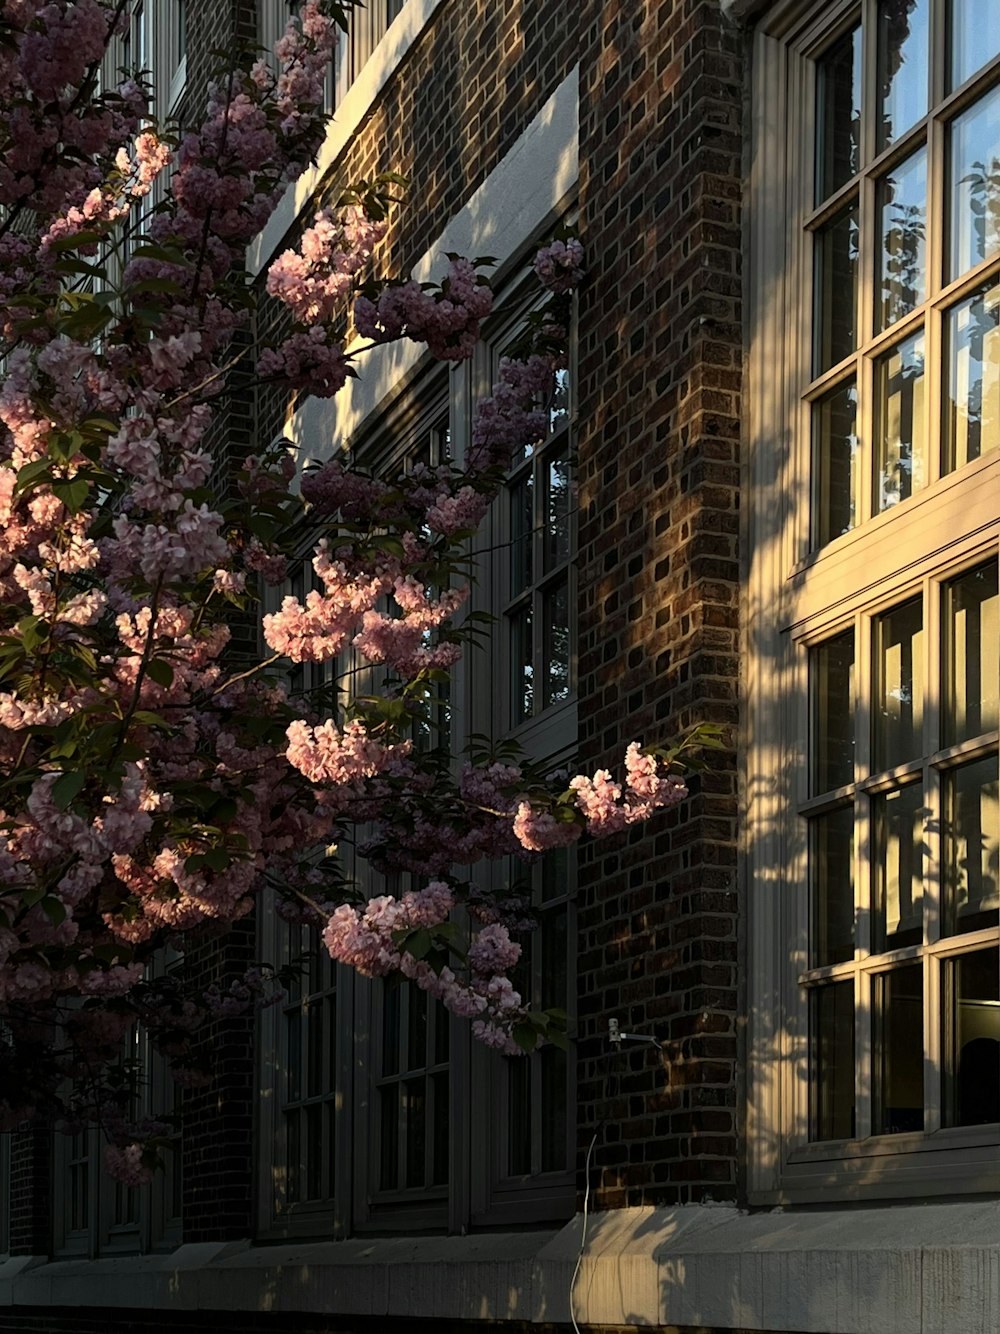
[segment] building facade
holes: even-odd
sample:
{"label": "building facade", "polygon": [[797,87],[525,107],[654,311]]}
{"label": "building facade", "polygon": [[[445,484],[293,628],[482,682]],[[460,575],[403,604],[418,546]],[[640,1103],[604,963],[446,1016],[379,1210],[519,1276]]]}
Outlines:
{"label": "building facade", "polygon": [[[267,912],[185,963],[212,978],[257,958],[311,961],[284,1004],[210,1034],[218,1078],[210,1090],[184,1093],[185,1130],[152,1192],[127,1192],[100,1178],[96,1143],[25,1131],[0,1143],[0,1331],[466,1331],[489,1328],[865,1334],[993,1334],[1000,1323],[1000,886],[997,752],[1000,673],[1000,11],[993,0],[579,0],[377,0],[356,15],[329,77],[334,118],[317,164],[290,191],[249,255],[256,276],[348,182],[397,169],[411,182],[379,261],[428,280],[444,251],[495,255],[498,303],[473,362],[450,371],[399,345],[379,349],[335,402],[284,402],[258,388],[232,397],[216,428],[220,463],[285,435],[316,459],[344,450],[378,469],[463,457],[474,403],[532,307],[525,279],[534,246],[571,221],[587,247],[587,277],[576,299],[574,349],[543,445],[517,464],[480,537],[479,606],[495,616],[489,647],[456,672],[447,719],[453,737],[511,734],[538,757],[614,764],[629,740],[667,741],[699,721],[721,724],[728,742],[683,805],[622,836],[547,860],[527,888],[540,919],[519,984],[540,1005],[564,1004],[573,1018],[573,1047],[511,1062],[479,1048],[415,992],[351,977]],[[294,7],[281,0],[136,4],[127,39],[155,71],[161,113],[194,116],[214,51],[234,37],[270,43]]]}

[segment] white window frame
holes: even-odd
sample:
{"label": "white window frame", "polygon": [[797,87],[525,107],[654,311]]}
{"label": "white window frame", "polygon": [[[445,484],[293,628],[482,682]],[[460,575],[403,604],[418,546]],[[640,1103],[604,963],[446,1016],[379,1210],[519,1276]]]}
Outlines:
{"label": "white window frame", "polygon": [[[809,648],[856,623],[856,652],[862,660],[870,653],[870,617],[997,554],[1000,543],[1000,451],[993,451],[943,477],[932,470],[930,484],[902,505],[868,519],[818,552],[809,552],[808,478],[810,459],[809,405],[802,392],[811,381],[811,265],[802,219],[812,211],[810,191],[813,137],[805,127],[797,137],[788,127],[812,125],[814,98],[811,59],[863,9],[870,24],[874,0],[832,5],[788,0],[771,8],[754,36],[753,113],[749,183],[751,292],[745,540],[748,562],[743,621],[746,631],[744,833],[749,919],[748,990],[748,1186],[751,1202],[760,1205],[975,1192],[1000,1189],[997,1127],[960,1127],[908,1135],[875,1136],[838,1145],[808,1143],[807,1072],[811,1061],[802,973],[807,970],[808,899],[801,809],[808,793],[804,746],[808,720],[806,665]],[[995,256],[938,293],[930,277],[930,297],[920,311],[955,303],[999,268]],[[928,1044],[924,1062],[935,1060],[943,1015],[936,995],[927,995]],[[953,937],[929,950],[944,955],[967,950],[974,937]],[[897,322],[879,346],[888,346],[921,321],[918,314]],[[943,210],[940,181],[931,177],[928,217]],[[937,444],[936,408],[928,418],[932,453]],[[968,86],[943,102],[962,106],[970,95]],[[924,621],[928,655],[937,623]],[[941,357],[932,335],[927,364]],[[871,1082],[858,1088],[859,1100],[871,1095]],[[995,76],[996,60],[976,86]],[[860,282],[873,282],[862,263]],[[927,264],[937,263],[933,240]]]}

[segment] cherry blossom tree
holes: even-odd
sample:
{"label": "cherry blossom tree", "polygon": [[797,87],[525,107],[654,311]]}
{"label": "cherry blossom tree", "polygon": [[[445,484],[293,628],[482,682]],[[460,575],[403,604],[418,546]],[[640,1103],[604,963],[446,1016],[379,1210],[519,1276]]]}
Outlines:
{"label": "cherry blossom tree", "polygon": [[[434,715],[451,668],[478,627],[467,613],[469,541],[501,487],[512,453],[545,438],[548,400],[565,359],[570,303],[583,274],[583,246],[568,234],[543,247],[533,267],[546,298],[505,360],[491,395],[479,403],[466,459],[386,479],[334,460],[312,468],[285,448],[245,459],[231,496],[212,488],[211,430],[261,294],[246,275],[245,249],[318,148],[324,132],[323,85],[343,9],[309,0],[276,47],[277,69],[256,54],[236,52],[210,88],[203,124],[177,138],[151,122],[141,77],[99,92],[98,71],[125,4],[102,0],[7,0],[0,9],[0,296],[0,528],[0,1126],[37,1118],[103,1125],[110,1169],[130,1183],[149,1177],[163,1125],[129,1121],[132,1090],[115,1063],[124,1035],[140,1025],[183,1083],[201,1079],[191,1041],[204,1020],[260,1002],[281,979],[264,968],[203,992],[150,968],[154,957],[250,914],[269,886],[283,915],[318,927],[332,957],[371,977],[398,971],[472,1023],[477,1038],[508,1053],[562,1036],[563,1016],[529,1011],[510,981],[526,911],[517,897],[470,891],[471,866],[485,858],[536,857],[581,837],[614,834],[685,797],[682,756],[714,739],[706,730],[667,751],[626,748],[621,782],[605,771],[565,780],[505,748],[458,757],[414,746],[414,731]],[[255,354],[254,375],[290,394],[336,395],[370,347],[409,337],[446,362],[469,357],[494,300],[484,263],[454,256],[440,285],[375,276],[372,261],[403,183],[391,175],[354,185],[269,267],[265,292],[287,308],[293,332]],[[336,663],[349,652],[372,669],[373,693],[350,695],[338,680],[305,699],[286,690],[288,663]],[[407,871],[418,889],[372,898],[345,876],[335,845],[363,827],[362,857],[376,872]],[[279,588],[306,543],[320,588],[260,617],[266,588]],[[250,669],[227,652],[233,610],[259,617],[264,650]],[[147,196],[165,172],[170,186],[152,210]]]}

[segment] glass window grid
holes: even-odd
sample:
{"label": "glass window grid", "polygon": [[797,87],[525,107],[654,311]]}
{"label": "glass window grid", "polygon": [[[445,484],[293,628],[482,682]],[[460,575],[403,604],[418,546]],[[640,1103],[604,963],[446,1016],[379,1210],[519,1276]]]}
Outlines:
{"label": "glass window grid", "polygon": [[[567,703],[575,694],[575,556],[576,540],[570,374],[563,370],[553,400],[548,406],[552,431],[543,443],[527,450],[511,469],[504,494],[506,513],[502,528],[510,548],[502,565],[504,656],[507,668],[506,728],[513,730],[527,726],[546,710]],[[561,524],[562,537],[554,537]]]}
{"label": "glass window grid", "polygon": [[[947,869],[945,865],[944,794],[950,775],[977,759],[997,757],[998,735],[995,729],[946,746],[944,710],[950,648],[945,623],[949,585],[984,562],[980,560],[932,575],[887,601],[858,612],[850,622],[799,644],[805,656],[853,628],[856,648],[855,760],[853,780],[839,788],[802,799],[798,811],[808,829],[821,816],[849,807],[854,810],[853,876],[856,938],[854,956],[840,963],[800,969],[797,980],[803,999],[834,983],[852,982],[855,996],[855,1132],[851,1138],[831,1141],[818,1140],[815,1105],[809,1110],[807,1157],[844,1157],[915,1148],[946,1127],[951,1072],[946,1067],[949,1012],[943,1005],[953,961],[984,948],[998,949],[1000,930],[996,924],[959,934],[947,934],[943,916]],[[924,684],[923,755],[889,769],[875,770],[873,735],[878,669],[875,660],[879,618],[908,602],[919,595],[923,609],[922,662]],[[880,951],[876,939],[874,889],[877,880],[873,807],[879,798],[913,783],[923,790],[921,942]],[[924,1020],[923,1047],[924,1125],[921,1132],[879,1134],[877,1121],[880,1039],[879,980],[908,964],[919,964],[923,972]],[[817,1034],[813,1030],[808,1058],[810,1091],[818,1089]],[[817,745],[815,706],[810,711],[810,755]],[[971,1137],[984,1132],[956,1126],[949,1133]],[[815,911],[810,874],[810,919]],[[814,782],[814,765],[809,764],[810,782]]]}
{"label": "glass window grid", "polygon": [[[854,433],[860,458],[856,481],[855,525],[864,525],[880,514],[874,449],[877,402],[877,361],[923,329],[925,350],[924,406],[926,414],[925,438],[930,439],[923,488],[934,485],[947,469],[946,432],[943,428],[946,328],[950,310],[985,284],[1000,277],[1000,252],[946,282],[945,238],[947,126],[991,90],[1000,89],[1000,56],[992,58],[956,91],[946,92],[945,0],[933,0],[931,19],[930,111],[880,152],[876,152],[874,117],[876,70],[874,0],[866,0],[861,11],[851,10],[838,28],[840,37],[860,20],[863,28],[862,121],[860,139],[860,170],[816,205],[806,209],[804,232],[814,243],[826,225],[852,208],[858,211],[861,242],[857,278],[857,348],[830,368],[813,368],[813,378],[805,388],[803,402],[810,417],[814,405],[851,381],[857,385],[857,417]],[[926,148],[928,176],[924,299],[911,311],[882,330],[878,330],[875,262],[878,184],[892,169]],[[839,534],[829,533],[820,513],[820,495],[813,493],[809,546],[816,548]],[[805,174],[806,199],[811,200],[821,187],[814,183],[818,143],[809,143]],[[819,61],[834,42],[826,42],[817,55]]]}

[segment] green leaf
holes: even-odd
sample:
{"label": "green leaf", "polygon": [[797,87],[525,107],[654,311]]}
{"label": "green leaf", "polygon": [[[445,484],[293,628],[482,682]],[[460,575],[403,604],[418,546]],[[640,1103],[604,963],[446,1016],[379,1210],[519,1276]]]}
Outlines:
{"label": "green leaf", "polygon": [[85,774],[78,772],[64,772],[52,787],[52,799],[58,810],[65,811],[75,799],[83,788],[85,781]]}
{"label": "green leaf", "polygon": [[171,730],[171,724],[158,713],[150,710],[141,709],[132,714],[133,720],[144,725],[158,728],[164,730]]}
{"label": "green leaf", "polygon": [[41,458],[25,465],[17,472],[16,492],[20,493],[33,484],[38,484],[43,481],[51,480],[50,462],[48,458]]}
{"label": "green leaf", "polygon": [[40,906],[53,924],[58,926],[65,920],[68,914],[66,907],[58,897],[48,896],[40,901]]}
{"label": "green leaf", "polygon": [[170,663],[163,659],[153,659],[147,663],[146,672],[150,679],[162,687],[167,688],[172,684],[174,677],[174,670]]}
{"label": "green leaf", "polygon": [[530,1053],[536,1049],[538,1036],[535,1026],[527,1023],[517,1023],[512,1030],[513,1039],[523,1052]]}
{"label": "green leaf", "polygon": [[88,497],[90,488],[86,479],[78,477],[71,480],[54,482],[52,486],[52,491],[71,513],[75,515],[81,510]]}

